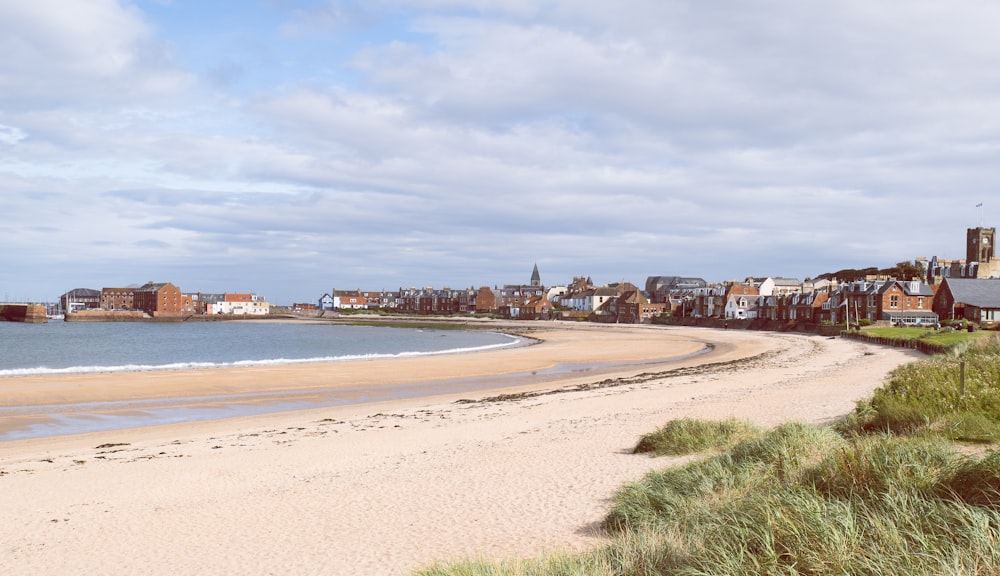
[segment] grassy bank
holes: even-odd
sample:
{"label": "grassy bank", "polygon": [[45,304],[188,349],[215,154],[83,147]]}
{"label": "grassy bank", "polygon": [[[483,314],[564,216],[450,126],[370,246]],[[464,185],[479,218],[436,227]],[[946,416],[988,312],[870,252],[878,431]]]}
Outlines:
{"label": "grassy bank", "polygon": [[1000,440],[1000,339],[991,338],[957,350],[953,353],[937,355],[921,362],[905,365],[895,370],[887,383],[876,391],[871,399],[859,403],[856,409],[839,428],[846,434],[862,434],[882,431],[895,434],[937,434],[953,440],[972,442],[995,442]]}
{"label": "grassy bank", "polygon": [[946,327],[938,330],[920,327],[881,327],[877,328],[866,328],[860,331],[864,334],[880,338],[906,340],[917,340],[946,347],[962,346],[993,337],[998,333],[994,331],[978,330],[970,332],[963,328]]}
{"label": "grassy bank", "polygon": [[[1000,413],[1000,343],[994,340],[894,370],[886,385],[835,428],[791,423],[766,431],[738,421],[712,422],[689,420],[674,421],[640,439],[636,449],[653,454],[703,454],[688,465],[662,469],[620,489],[604,522],[610,543],[589,553],[494,563],[471,562],[430,568],[419,574],[440,576],[559,575],[615,575],[619,576],[684,575],[833,574],[983,575],[1000,573],[1000,453],[995,450]],[[965,384],[960,381],[964,363]]]}

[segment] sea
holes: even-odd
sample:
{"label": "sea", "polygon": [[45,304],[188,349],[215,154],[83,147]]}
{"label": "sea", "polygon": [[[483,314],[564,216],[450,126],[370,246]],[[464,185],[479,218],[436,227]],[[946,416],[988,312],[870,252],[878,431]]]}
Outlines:
{"label": "sea", "polygon": [[186,399],[60,404],[27,407],[5,406],[2,396],[4,378],[68,374],[201,369],[292,364],[461,353],[531,344],[530,339],[491,331],[355,326],[316,322],[280,322],[260,321],[148,323],[140,322],[104,323],[50,321],[45,324],[0,322],[0,441],[45,437],[195,421],[430,395],[444,391],[486,389],[498,383],[473,379],[457,382],[440,382],[361,389],[309,393],[300,399],[288,394],[255,393]]}
{"label": "sea", "polygon": [[70,322],[53,321],[43,324],[0,322],[0,377],[97,372],[115,372],[291,364],[467,352],[522,344],[521,338],[495,332],[359,326],[314,322],[231,321],[227,322]]}

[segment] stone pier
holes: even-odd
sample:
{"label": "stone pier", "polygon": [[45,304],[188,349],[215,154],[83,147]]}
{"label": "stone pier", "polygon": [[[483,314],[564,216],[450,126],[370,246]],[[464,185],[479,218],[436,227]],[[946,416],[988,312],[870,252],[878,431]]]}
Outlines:
{"label": "stone pier", "polygon": [[0,321],[6,321],[30,323],[46,323],[48,319],[46,312],[45,306],[40,304],[0,304]]}

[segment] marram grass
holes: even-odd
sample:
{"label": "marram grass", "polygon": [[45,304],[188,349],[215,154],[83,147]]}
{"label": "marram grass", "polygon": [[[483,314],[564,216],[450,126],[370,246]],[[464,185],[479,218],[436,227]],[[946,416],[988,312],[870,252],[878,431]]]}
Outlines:
{"label": "marram grass", "polygon": [[[608,544],[582,555],[558,554],[535,560],[438,565],[419,573],[433,576],[584,575],[604,576],[829,575],[983,576],[1000,574],[1000,453],[991,447],[1000,442],[1000,343],[994,340],[948,355],[943,355],[896,369],[885,386],[835,429],[792,423],[765,432],[737,422],[677,421],[643,438],[639,445],[655,454],[678,454],[720,449],[685,465],[654,471],[620,489],[604,522]],[[960,363],[966,363],[964,390],[960,379]],[[955,440],[980,446],[975,450],[964,449]]]}
{"label": "marram grass", "polygon": [[855,411],[840,427],[845,433],[864,434],[874,432],[888,432],[896,434],[909,434],[929,432],[960,441],[992,443],[1000,440],[1000,340],[994,337],[969,346],[953,354],[940,354],[924,361],[903,365],[892,372],[887,383],[876,391],[871,399],[859,402]]}
{"label": "marram grass", "polygon": [[554,555],[540,559],[498,562],[472,562],[431,567],[420,573],[426,576],[587,575],[643,576],[662,575],[839,575],[843,574],[992,575],[1000,572],[1000,453],[990,451],[976,457],[964,454],[939,438],[902,438],[884,434],[846,439],[826,427],[788,424],[739,443],[728,451],[681,466],[654,472],[620,490],[605,523],[610,542],[599,549],[580,555]]}
{"label": "marram grass", "polygon": [[673,455],[683,455],[707,450],[727,447],[735,442],[760,432],[755,427],[744,420],[732,419],[720,421],[711,421],[687,418],[671,421],[656,431],[642,436],[634,449],[634,453],[651,453],[656,456]]}

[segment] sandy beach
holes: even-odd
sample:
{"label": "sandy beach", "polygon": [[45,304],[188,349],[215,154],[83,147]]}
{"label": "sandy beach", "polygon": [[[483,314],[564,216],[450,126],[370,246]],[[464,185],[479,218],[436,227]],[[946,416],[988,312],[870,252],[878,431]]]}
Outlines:
{"label": "sandy beach", "polygon": [[[630,453],[638,437],[677,417],[742,418],[767,426],[793,420],[824,424],[847,413],[897,366],[920,358],[918,353],[814,336],[686,328],[584,325],[546,322],[509,327],[542,342],[532,346],[464,354],[293,366],[0,379],[0,397],[5,406],[31,407],[45,404],[205,397],[250,392],[301,397],[354,387],[447,382],[467,378],[495,379],[497,389],[458,393],[437,385],[434,395],[237,418],[0,443],[0,573],[41,575],[336,574],[369,575],[406,574],[437,561],[534,556],[553,551],[580,551],[602,543],[598,526],[617,487],[671,461]],[[543,379],[504,378],[587,364],[588,370],[558,370]],[[1,428],[24,426],[24,421],[8,421]],[[43,409],[25,418],[45,419]]]}

